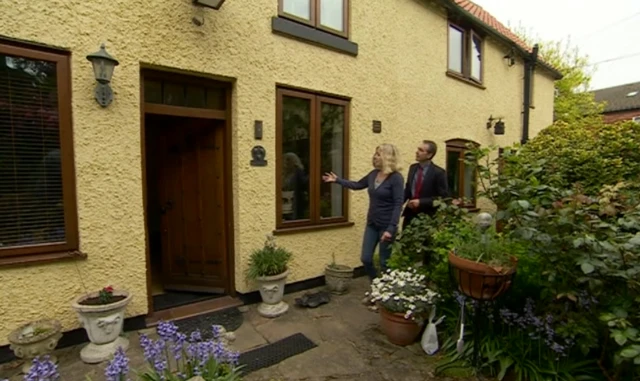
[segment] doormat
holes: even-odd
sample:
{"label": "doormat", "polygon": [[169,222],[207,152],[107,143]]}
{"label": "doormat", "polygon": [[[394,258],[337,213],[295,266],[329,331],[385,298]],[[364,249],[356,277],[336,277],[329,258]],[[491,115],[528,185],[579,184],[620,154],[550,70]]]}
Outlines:
{"label": "doormat", "polygon": [[305,352],[318,346],[314,342],[301,333],[297,333],[293,335],[272,343],[240,354],[239,363],[242,367],[241,372],[245,375],[260,369],[269,367],[277,364],[291,357]]}
{"label": "doormat", "polygon": [[222,294],[190,293],[192,292],[175,292],[171,291],[166,293],[153,296],[153,303],[154,311],[159,311],[208,300],[217,298],[223,296]]}
{"label": "doormat", "polygon": [[200,331],[203,339],[207,340],[211,339],[213,335],[212,330],[212,325],[222,325],[226,330],[228,332],[237,330],[242,324],[244,319],[243,314],[239,311],[237,307],[232,307],[226,309],[206,314],[196,316],[180,320],[175,320],[174,322],[180,331],[188,335],[192,332],[198,330]]}

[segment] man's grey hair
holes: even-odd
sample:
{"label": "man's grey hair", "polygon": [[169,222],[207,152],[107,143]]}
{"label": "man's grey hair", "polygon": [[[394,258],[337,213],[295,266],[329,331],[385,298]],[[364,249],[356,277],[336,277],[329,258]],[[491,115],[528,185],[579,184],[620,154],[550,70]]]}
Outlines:
{"label": "man's grey hair", "polygon": [[427,149],[430,154],[431,152],[431,156],[430,159],[431,159],[436,156],[437,150],[438,148],[436,143],[434,141],[428,140],[423,140],[423,144],[427,146]]}

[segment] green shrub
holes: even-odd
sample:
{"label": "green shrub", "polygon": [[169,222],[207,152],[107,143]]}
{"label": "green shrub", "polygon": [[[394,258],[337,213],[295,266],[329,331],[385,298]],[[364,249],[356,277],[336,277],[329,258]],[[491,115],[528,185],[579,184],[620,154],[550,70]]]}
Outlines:
{"label": "green shrub", "polygon": [[282,274],[287,270],[287,266],[292,256],[291,252],[276,245],[275,239],[272,235],[268,235],[263,248],[254,250],[250,257],[246,275],[249,280],[253,280],[259,277],[272,276]]}

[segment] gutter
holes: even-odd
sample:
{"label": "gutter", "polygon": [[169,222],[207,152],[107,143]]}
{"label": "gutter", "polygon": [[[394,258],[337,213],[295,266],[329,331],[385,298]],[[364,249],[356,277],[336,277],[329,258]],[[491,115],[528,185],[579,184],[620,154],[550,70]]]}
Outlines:
{"label": "gutter", "polygon": [[532,81],[535,71],[535,67],[538,62],[538,56],[539,46],[536,44],[527,58],[525,58],[524,67],[523,111],[522,130],[522,135],[521,144],[526,144],[529,139],[530,109],[531,109],[531,89]]}

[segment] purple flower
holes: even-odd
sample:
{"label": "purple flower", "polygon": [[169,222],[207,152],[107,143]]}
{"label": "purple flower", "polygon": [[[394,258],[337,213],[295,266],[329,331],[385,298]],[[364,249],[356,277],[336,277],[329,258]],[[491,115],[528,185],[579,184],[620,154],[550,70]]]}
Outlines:
{"label": "purple flower", "polygon": [[113,360],[109,362],[105,370],[105,381],[128,381],[127,377],[129,370],[129,360],[121,346],[116,351]]}
{"label": "purple flower", "polygon": [[161,321],[158,325],[157,330],[158,335],[165,341],[171,341],[175,339],[178,332],[177,326],[172,322],[165,322]]}
{"label": "purple flower", "polygon": [[202,340],[201,332],[198,330],[191,332],[189,341],[193,343],[194,342],[198,342]]}
{"label": "purple flower", "polygon": [[222,327],[219,325],[213,325],[212,328],[213,339],[215,340],[219,339],[222,333]]}
{"label": "purple flower", "polygon": [[61,379],[58,372],[57,365],[50,361],[50,357],[45,355],[41,361],[39,357],[34,359],[31,367],[29,372],[24,376],[24,381],[57,381]]}

